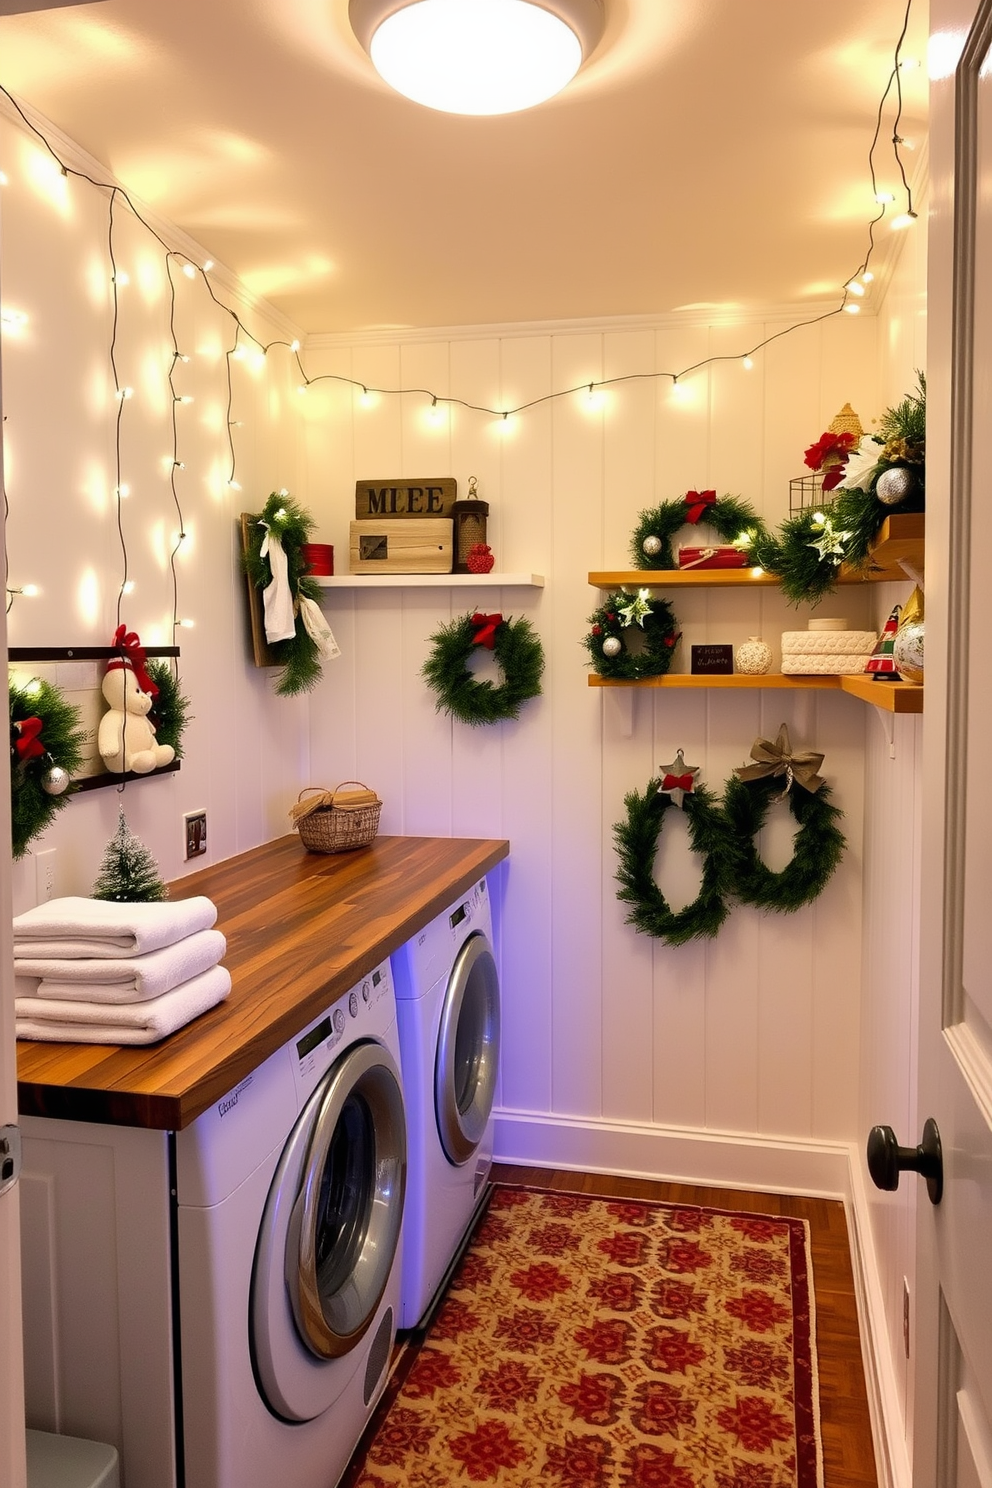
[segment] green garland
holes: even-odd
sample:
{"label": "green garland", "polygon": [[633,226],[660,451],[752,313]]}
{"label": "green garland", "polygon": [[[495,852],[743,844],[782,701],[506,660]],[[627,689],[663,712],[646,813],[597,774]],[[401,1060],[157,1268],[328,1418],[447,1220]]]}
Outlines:
{"label": "green garland", "polygon": [[[838,570],[846,550],[847,533],[838,519],[836,501],[813,510],[804,510],[789,517],[782,524],[778,537],[768,536],[755,550],[756,561],[765,569],[779,577],[783,594],[793,606],[803,603],[814,605],[835,587]],[[838,541],[841,552],[825,552],[821,550],[835,546],[826,539],[842,534]]]}
{"label": "green garland", "polygon": [[672,910],[654,879],[654,868],[657,846],[666,811],[674,806],[671,796],[661,791],[661,781],[651,780],[642,796],[636,790],[625,795],[626,819],[613,827],[619,862],[616,877],[621,886],[616,897],[631,906],[625,920],[641,931],[673,945],[681,945],[694,938],[715,936],[730,911],[723,893],[723,866],[730,852],[726,821],[711,792],[701,785],[682,799],[687,819],[692,850],[704,858],[701,888],[695,900],[678,912]]}
{"label": "green garland", "polygon": [[[257,589],[265,589],[273,579],[268,559],[261,556],[266,526],[280,541],[287,558],[289,583],[294,599],[301,595],[316,602],[320,600],[321,587],[310,577],[301,550],[316,525],[310,515],[289,496],[276,492],[270,495],[262,512],[250,516],[244,564],[250,581]],[[294,638],[269,644],[271,651],[282,672],[276,688],[278,695],[289,696],[312,689],[321,676],[320,652],[297,613]]]}
{"label": "green garland", "polygon": [[181,693],[178,677],[174,676],[171,666],[164,659],[149,659],[146,663],[146,671],[150,679],[159,688],[149,719],[155,730],[157,743],[172,746],[177,760],[183,757],[182,735],[191,717],[189,699]]}
{"label": "green garland", "polygon": [[[12,852],[15,859],[23,857],[29,842],[48,827],[56,813],[67,804],[72,787],[60,794],[49,794],[44,788],[42,781],[53,767],[61,768],[71,776],[83,764],[86,735],[80,724],[79,709],[66,702],[59,689],[46,682],[34,679],[22,686],[9,681],[9,707],[11,731],[11,788]],[[32,759],[20,760],[15,746],[21,732],[14,726],[38,718],[42,724],[36,740],[45,751]]]}
{"label": "green garland", "polygon": [[503,682],[496,687],[490,680],[477,681],[466,665],[478,642],[479,627],[469,613],[443,626],[430,637],[432,650],[422,669],[422,675],[437,695],[436,711],[443,710],[465,723],[476,726],[517,718],[522,703],[541,694],[540,680],[544,666],[544,655],[540,639],[525,618],[504,620],[499,616],[495,628],[493,654],[503,676]]}
{"label": "green garland", "polygon": [[836,823],[843,818],[841,811],[830,803],[829,786],[823,785],[814,793],[794,783],[788,794],[789,809],[798,826],[792,859],[784,869],[775,873],[762,862],[753,841],[763,827],[770,803],[781,796],[781,780],[773,777],[745,782],[734,775],[726,782],[723,807],[729,829],[732,852],[722,863],[722,887],[743,903],[779,912],[792,912],[813,901],[822,891],[844,853],[846,842]]}
{"label": "green garland", "polygon": [[[845,475],[828,502],[815,511],[807,510],[786,518],[776,536],[767,536],[754,546],[755,561],[780,578],[783,592],[792,604],[816,604],[835,588],[840,562],[860,572],[870,572],[872,548],[883,523],[895,510],[920,510],[924,506],[925,488],[926,380],[924,372],[917,371],[917,390],[885,412],[879,422],[879,433],[861,441],[848,458]],[[879,480],[888,470],[908,470],[914,478],[913,492],[896,507],[882,501],[876,493]],[[823,556],[815,545],[822,540],[827,522],[838,539],[838,551]],[[872,465],[873,445],[878,447],[877,459]]]}
{"label": "green garland", "polygon": [[[607,599],[588,619],[590,629],[582,641],[590,654],[592,666],[599,675],[620,680],[632,680],[665,674],[670,669],[680,634],[672,607],[666,600],[644,598],[645,589],[633,603],[642,610],[641,617],[626,625],[621,612],[631,609],[632,597],[622,592],[611,593]],[[604,642],[613,637],[621,643],[620,651],[611,657],[603,651]],[[628,642],[633,635],[643,636],[643,650],[631,651]]]}
{"label": "green garland", "polygon": [[[687,523],[688,502],[686,498],[668,501],[641,513],[631,540],[630,554],[635,567],[650,570],[677,570],[678,563],[673,544],[674,535]],[[746,535],[749,541],[741,544],[742,550],[748,552],[769,536],[764,524],[747,501],[731,495],[725,495],[704,509],[700,522],[716,530],[724,542],[736,545]],[[647,537],[655,537],[662,543],[658,553],[651,555],[644,553],[643,543]]]}

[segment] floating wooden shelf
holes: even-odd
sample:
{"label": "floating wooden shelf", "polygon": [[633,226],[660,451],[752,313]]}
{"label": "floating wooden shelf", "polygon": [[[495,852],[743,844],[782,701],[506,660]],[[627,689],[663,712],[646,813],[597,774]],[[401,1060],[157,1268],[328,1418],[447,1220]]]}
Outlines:
{"label": "floating wooden shelf", "polygon": [[487,574],[353,574],[325,577],[314,576],[314,582],[324,588],[347,588],[444,587],[454,588],[467,587],[544,587],[544,575],[530,573],[503,573],[491,572]]}
{"label": "floating wooden shelf", "polygon": [[903,682],[883,682],[866,675],[832,676],[798,676],[769,673],[764,674],[702,675],[669,673],[665,675],[634,680],[606,678],[594,673],[588,676],[589,687],[632,689],[654,688],[679,689],[701,689],[840,690],[887,711],[903,714],[923,712],[924,686]]}
{"label": "floating wooden shelf", "polygon": [[[670,673],[663,676],[628,681],[591,674],[587,683],[593,687],[624,688],[662,687],[671,688],[792,689],[840,690],[886,711],[903,714],[922,714],[924,701],[924,686],[910,683],[877,681],[869,675],[811,676],[772,674],[695,675]],[[923,512],[892,515],[883,522],[872,550],[870,569],[856,572],[843,565],[838,574],[838,584],[905,580],[923,575],[925,520]],[[760,569],[718,570],[623,570],[588,573],[589,583],[600,589],[742,588],[778,586],[779,578]]]}
{"label": "floating wooden shelf", "polygon": [[[923,513],[895,514],[884,521],[872,551],[871,567],[865,571],[852,571],[843,564],[837,577],[840,584],[905,580],[908,575],[902,564],[907,564],[913,575],[922,573],[924,564],[925,517]],[[718,570],[696,569],[687,570],[625,570],[589,572],[589,584],[601,589],[628,588],[733,588],[778,586],[779,578],[762,570],[750,569]]]}

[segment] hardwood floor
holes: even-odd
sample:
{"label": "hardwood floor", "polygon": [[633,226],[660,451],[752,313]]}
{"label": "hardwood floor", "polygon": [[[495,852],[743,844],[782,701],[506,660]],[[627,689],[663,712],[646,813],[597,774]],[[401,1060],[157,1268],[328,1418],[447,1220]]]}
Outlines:
{"label": "hardwood floor", "polygon": [[824,1465],[824,1488],[878,1488],[863,1367],[846,1221],[842,1203],[836,1201],[657,1182],[646,1180],[497,1164],[492,1170],[492,1182],[529,1185],[600,1196],[650,1199],[800,1218],[809,1221],[816,1306],[816,1327]]}

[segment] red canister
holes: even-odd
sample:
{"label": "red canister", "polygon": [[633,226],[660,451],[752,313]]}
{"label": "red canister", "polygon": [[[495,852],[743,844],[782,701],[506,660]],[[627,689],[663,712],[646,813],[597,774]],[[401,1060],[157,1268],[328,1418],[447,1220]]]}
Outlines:
{"label": "red canister", "polygon": [[333,562],[333,545],[321,543],[303,543],[301,547],[301,553],[311,575],[318,577],[333,576],[334,571]]}

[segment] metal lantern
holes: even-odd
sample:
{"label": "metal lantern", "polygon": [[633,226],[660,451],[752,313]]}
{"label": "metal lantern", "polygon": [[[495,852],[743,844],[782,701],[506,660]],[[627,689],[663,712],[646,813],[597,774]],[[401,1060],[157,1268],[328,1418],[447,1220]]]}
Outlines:
{"label": "metal lantern", "polygon": [[467,558],[472,546],[486,543],[487,521],[489,504],[477,497],[477,477],[469,477],[467,498],[455,501],[451,508],[453,520],[453,559],[452,572],[457,573],[470,573]]}

